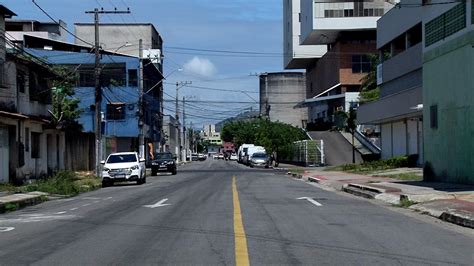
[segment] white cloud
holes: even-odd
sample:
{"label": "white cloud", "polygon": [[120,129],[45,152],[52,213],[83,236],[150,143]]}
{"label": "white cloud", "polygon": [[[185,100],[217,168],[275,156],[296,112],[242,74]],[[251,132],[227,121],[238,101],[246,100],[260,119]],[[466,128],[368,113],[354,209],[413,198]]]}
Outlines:
{"label": "white cloud", "polygon": [[183,67],[186,72],[190,72],[192,74],[197,74],[206,77],[210,77],[216,74],[217,73],[217,69],[213,63],[209,60],[204,58],[202,58],[195,56],[195,57],[186,63],[185,63]]}

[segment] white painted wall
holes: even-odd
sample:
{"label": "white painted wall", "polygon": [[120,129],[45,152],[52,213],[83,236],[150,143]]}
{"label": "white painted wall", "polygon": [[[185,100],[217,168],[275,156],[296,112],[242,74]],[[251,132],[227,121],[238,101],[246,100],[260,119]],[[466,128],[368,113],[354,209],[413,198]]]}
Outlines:
{"label": "white painted wall", "polygon": [[393,125],[393,130],[392,134],[393,138],[393,148],[392,146],[393,152],[393,157],[406,155],[407,150],[406,148],[407,144],[406,133],[406,127],[405,122],[401,121],[399,122],[394,122]]}
{"label": "white painted wall", "polygon": [[391,123],[387,123],[385,124],[381,124],[381,158],[383,159],[387,159],[392,157],[392,143],[391,145],[392,137]]}

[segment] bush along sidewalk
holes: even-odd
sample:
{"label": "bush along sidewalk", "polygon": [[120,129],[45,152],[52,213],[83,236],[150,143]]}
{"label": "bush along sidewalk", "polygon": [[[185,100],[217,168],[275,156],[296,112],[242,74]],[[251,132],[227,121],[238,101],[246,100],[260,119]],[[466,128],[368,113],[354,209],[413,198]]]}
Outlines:
{"label": "bush along sidewalk", "polygon": [[20,186],[7,185],[5,184],[0,186],[0,191],[4,192],[0,198],[0,213],[12,211],[28,206],[38,204],[53,198],[71,197],[79,194],[97,189],[101,187],[101,179],[89,173],[83,172],[62,171],[49,178],[35,180],[31,183]]}
{"label": "bush along sidewalk", "polygon": [[43,179],[27,185],[23,186],[24,191],[29,192],[36,191],[45,192],[54,195],[59,195],[68,197],[77,195],[77,194],[95,190],[101,187],[101,180],[97,177],[88,173],[80,172],[62,171],[49,178]]}
{"label": "bush along sidewalk", "polygon": [[326,169],[328,171],[342,171],[352,173],[363,174],[367,174],[372,172],[377,171],[392,169],[403,167],[412,167],[416,165],[417,155],[411,155],[409,156],[403,156],[391,158],[387,160],[380,160],[368,162],[365,162],[361,164],[349,164],[335,167],[331,167]]}

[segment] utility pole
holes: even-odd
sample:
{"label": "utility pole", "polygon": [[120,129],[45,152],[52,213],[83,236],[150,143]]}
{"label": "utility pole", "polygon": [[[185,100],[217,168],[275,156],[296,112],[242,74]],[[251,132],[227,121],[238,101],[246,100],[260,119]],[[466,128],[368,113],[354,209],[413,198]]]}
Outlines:
{"label": "utility pole", "polygon": [[[176,151],[178,159],[182,156],[181,147],[181,134],[179,128],[180,128],[179,123],[179,118],[178,101],[179,97],[178,92],[181,87],[192,84],[192,82],[190,81],[185,81],[183,82],[176,82],[176,87],[175,106],[175,110],[176,126],[178,133],[178,142],[177,140],[178,146],[177,144],[178,148],[177,151]],[[184,160],[186,159],[185,157]]]}
{"label": "utility pole", "polygon": [[186,130],[187,132],[185,121],[185,98],[183,95],[183,111],[182,109],[183,117],[183,137],[184,155],[184,160],[186,163],[187,159],[187,141]]}
{"label": "utility pole", "polygon": [[141,158],[145,158],[145,154],[144,125],[144,101],[143,97],[144,93],[143,84],[143,43],[142,39],[139,39],[139,74],[138,72],[139,78],[139,120],[138,124],[139,130],[138,142],[139,146],[139,157]]}
{"label": "utility pole", "polygon": [[101,71],[100,62],[100,53],[99,30],[99,14],[116,14],[131,13],[127,8],[127,11],[106,11],[102,9],[95,8],[93,11],[86,11],[85,14],[94,14],[95,44],[94,42],[95,58],[95,133],[96,145],[95,149],[96,163],[96,175],[99,175],[101,170],[101,163],[100,163],[103,158],[102,149],[101,123],[102,117],[101,112],[102,94],[100,80]]}

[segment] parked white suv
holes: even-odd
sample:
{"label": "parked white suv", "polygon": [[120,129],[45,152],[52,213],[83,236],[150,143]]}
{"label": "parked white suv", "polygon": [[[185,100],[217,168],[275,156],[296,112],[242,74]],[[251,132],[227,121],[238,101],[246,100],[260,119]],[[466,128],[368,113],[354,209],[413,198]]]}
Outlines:
{"label": "parked white suv", "polygon": [[146,183],[146,176],[145,159],[139,159],[137,152],[125,152],[121,153],[114,153],[109,155],[106,161],[102,161],[101,164],[103,165],[102,174],[102,187],[106,187],[112,185],[116,182],[120,182],[135,181],[139,184]]}

